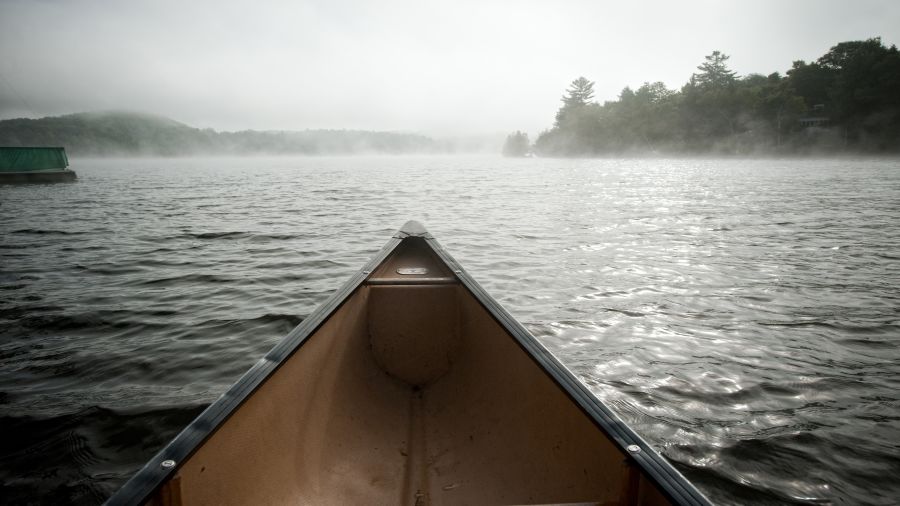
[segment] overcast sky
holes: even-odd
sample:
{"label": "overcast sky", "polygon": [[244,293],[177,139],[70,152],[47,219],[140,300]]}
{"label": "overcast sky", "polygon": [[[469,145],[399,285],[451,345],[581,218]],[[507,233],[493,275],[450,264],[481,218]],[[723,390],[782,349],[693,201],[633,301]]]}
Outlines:
{"label": "overcast sky", "polygon": [[646,81],[664,81],[671,89],[683,85],[704,56],[717,49],[731,55],[730,66],[740,74],[785,72],[795,59],[815,60],[837,42],[880,36],[887,45],[900,43],[900,2],[891,0],[817,1],[760,0],[735,2],[713,1],[497,1],[483,0],[355,1],[351,0],[256,2],[200,1],[0,0],[0,118],[47,116],[94,110],[132,110],[156,113],[196,126],[221,130],[334,128],[396,130],[438,135],[462,135],[525,130],[533,135],[550,126],[567,84],[582,74],[595,82],[597,100],[615,99],[624,86],[636,87]]}

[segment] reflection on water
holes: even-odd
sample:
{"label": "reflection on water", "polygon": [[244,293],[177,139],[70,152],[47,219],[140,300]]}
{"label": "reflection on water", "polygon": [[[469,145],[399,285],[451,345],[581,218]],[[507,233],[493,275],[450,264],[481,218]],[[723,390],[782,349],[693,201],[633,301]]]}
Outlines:
{"label": "reflection on water", "polygon": [[900,370],[898,303],[900,299],[900,162],[887,160],[786,161],[696,160],[516,160],[485,158],[313,158],[277,159],[76,162],[77,184],[0,187],[0,415],[3,495],[17,501],[99,503],[362,264],[406,219],[422,220],[455,257],[577,375],[718,503],[893,503],[900,494]]}

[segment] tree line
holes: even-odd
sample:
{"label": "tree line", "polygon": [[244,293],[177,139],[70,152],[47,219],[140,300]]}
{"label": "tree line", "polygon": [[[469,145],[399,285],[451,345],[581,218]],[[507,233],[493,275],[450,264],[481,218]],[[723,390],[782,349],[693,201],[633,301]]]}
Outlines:
{"label": "tree line", "polygon": [[198,129],[167,118],[145,114],[121,112],[83,113],[36,119],[19,118],[0,121],[0,146],[63,146],[71,156],[172,156],[211,155],[215,156],[256,154],[279,155],[314,155],[376,153],[396,154],[446,152],[455,147],[418,134],[345,130],[257,131],[220,132],[210,129]]}
{"label": "tree line", "polygon": [[[900,151],[900,53],[894,44],[887,48],[878,37],[866,40],[841,42],[815,61],[796,60],[784,76],[779,73],[739,76],[728,67],[729,56],[719,51],[709,54],[680,90],[669,89],[661,82],[646,82],[636,89],[625,87],[616,100],[599,103],[594,100],[593,82],[583,77],[574,80],[566,91],[552,128],[541,133],[531,147],[535,153],[545,156],[591,156],[628,153],[803,154],[844,152],[859,153],[895,153]],[[521,132],[510,136],[508,142],[521,143]]]}

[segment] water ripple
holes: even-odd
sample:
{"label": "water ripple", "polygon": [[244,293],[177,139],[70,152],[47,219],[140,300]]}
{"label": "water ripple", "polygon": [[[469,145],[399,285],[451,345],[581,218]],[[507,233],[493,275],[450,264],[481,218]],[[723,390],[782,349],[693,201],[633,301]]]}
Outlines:
{"label": "water ripple", "polygon": [[97,504],[373,255],[398,226],[408,219],[420,219],[489,291],[509,309],[585,383],[713,499],[720,504],[894,504],[900,493],[900,377],[900,205],[900,163],[892,160],[512,160],[493,158],[364,158],[72,161],[81,178],[74,184],[0,187],[0,429],[0,474],[5,502]]}

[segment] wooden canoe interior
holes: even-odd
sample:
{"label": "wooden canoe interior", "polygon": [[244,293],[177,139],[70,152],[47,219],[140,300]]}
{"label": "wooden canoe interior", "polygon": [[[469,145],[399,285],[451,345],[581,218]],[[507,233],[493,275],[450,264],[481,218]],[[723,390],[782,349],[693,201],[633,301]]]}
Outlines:
{"label": "wooden canoe interior", "polygon": [[[670,504],[664,497],[588,417],[455,278],[422,238],[408,238],[282,366],[188,458],[150,500],[150,504],[196,505],[253,504],[399,504],[412,505],[477,504]],[[398,268],[427,268],[427,274],[398,274]]]}

